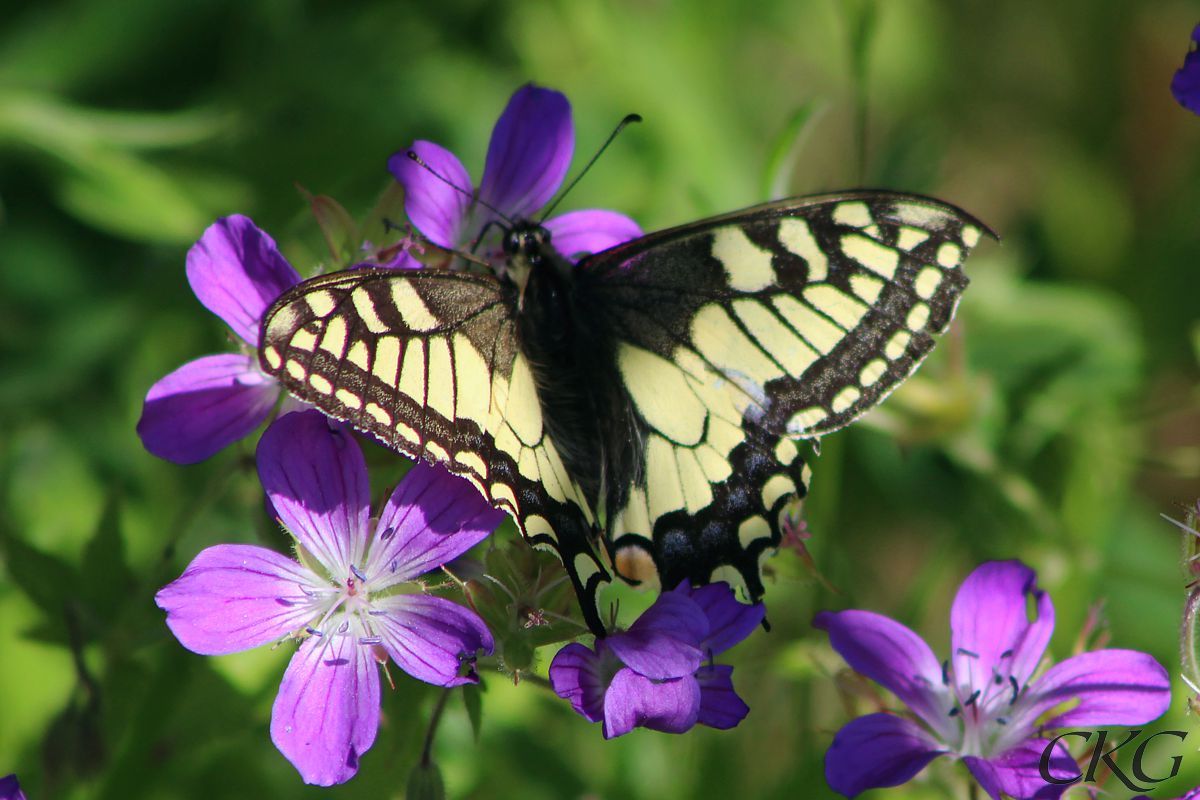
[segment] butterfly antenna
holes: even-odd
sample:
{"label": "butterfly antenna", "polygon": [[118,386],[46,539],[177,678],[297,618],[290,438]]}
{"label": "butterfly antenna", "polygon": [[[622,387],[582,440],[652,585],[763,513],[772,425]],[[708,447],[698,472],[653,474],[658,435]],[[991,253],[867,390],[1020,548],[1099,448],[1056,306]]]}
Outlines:
{"label": "butterfly antenna", "polygon": [[515,225],[513,220],[494,206],[478,197],[472,192],[458,185],[437,171],[426,162],[413,150],[409,150],[405,155],[436,178],[452,188],[468,197],[472,202],[476,202],[502,219],[510,226]]}
{"label": "butterfly antenna", "polygon": [[594,155],[580,172],[549,206],[545,210],[539,220],[539,224],[545,221],[553,211],[589,170],[621,131],[629,124],[642,121],[642,117],[637,114],[629,114],[622,119]]}

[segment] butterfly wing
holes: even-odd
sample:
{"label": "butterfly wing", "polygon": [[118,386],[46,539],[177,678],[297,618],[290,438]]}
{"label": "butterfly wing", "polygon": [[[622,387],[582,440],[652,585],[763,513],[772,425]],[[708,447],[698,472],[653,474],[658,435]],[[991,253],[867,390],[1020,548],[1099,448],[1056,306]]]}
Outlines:
{"label": "butterfly wing", "polygon": [[610,577],[590,545],[595,524],[592,513],[546,432],[531,370],[517,343],[514,291],[494,278],[441,270],[358,269],[318,277],[298,285],[277,299],[263,319],[259,364],[294,395],[374,436],[406,455],[438,463],[468,480],[495,506],[509,513],[532,544],[557,550],[584,604],[584,614],[592,628],[602,631],[594,595]]}
{"label": "butterfly wing", "polygon": [[640,426],[644,467],[627,486],[609,488],[607,528],[619,573],[641,577],[649,555],[666,586],[685,578],[703,581],[738,573],[755,598],[762,590],[758,563],[780,543],[779,512],[794,497],[803,497],[808,476],[793,439],[817,436],[841,428],[877,404],[917,367],[949,322],[967,281],[960,265],[986,228],[966,213],[940,201],[912,195],[868,191],[787,200],[652,234],[590,257],[579,265],[579,280],[602,314],[609,336],[615,340],[619,370]]}

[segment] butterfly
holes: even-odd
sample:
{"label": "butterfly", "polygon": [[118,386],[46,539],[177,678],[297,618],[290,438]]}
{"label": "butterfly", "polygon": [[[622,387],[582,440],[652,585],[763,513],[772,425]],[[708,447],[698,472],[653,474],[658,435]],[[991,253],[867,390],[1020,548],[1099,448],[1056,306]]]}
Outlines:
{"label": "butterfly", "polygon": [[483,274],[449,269],[397,270],[362,268],[312,278],[281,295],[263,317],[260,364],[293,394],[410,456],[442,464],[511,515],[528,541],[556,551],[570,576],[590,628],[603,635],[596,595],[613,571],[630,582],[734,581],[755,601],[763,594],[761,563],[780,545],[782,516],[807,490],[810,474],[796,443],[840,429],[876,405],[913,372],[949,324],[967,281],[961,264],[988,228],[969,214],[937,199],[884,191],[853,191],[774,202],[642,236],[572,263],[555,249],[546,228],[521,219],[503,228],[504,268]]}

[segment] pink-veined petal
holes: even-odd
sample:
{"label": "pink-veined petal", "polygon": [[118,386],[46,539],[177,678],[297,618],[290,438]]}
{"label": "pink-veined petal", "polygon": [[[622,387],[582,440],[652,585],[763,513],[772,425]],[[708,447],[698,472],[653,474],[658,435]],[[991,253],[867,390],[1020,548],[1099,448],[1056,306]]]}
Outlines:
{"label": "pink-veined petal", "polygon": [[700,686],[692,675],[664,681],[653,681],[626,667],[618,671],[611,682],[605,695],[604,712],[604,738],[612,738],[623,735],[637,726],[668,733],[684,733],[696,724],[700,707]]}
{"label": "pink-veined petal", "polygon": [[287,668],[272,710],[271,737],[276,746],[298,770],[306,783],[326,786],[345,782],[356,774],[360,757],[372,746],[377,732],[380,713],[380,700],[378,668],[369,648],[358,644],[352,636],[327,635],[311,637],[303,642]]}
{"label": "pink-veined petal", "polygon": [[203,550],[189,565],[180,577],[159,591],[155,598],[157,606],[167,612],[167,625],[185,648],[203,655],[218,655],[236,652],[272,642],[303,629],[314,619],[314,604],[310,593],[320,585],[312,574],[295,561],[266,548],[249,545],[217,545]]}
{"label": "pink-veined petal", "polygon": [[232,215],[214,222],[188,252],[186,267],[187,277],[194,293],[204,306],[225,321],[238,336],[252,346],[258,346],[261,318],[266,309],[278,296],[301,280],[299,274],[280,254],[274,240],[244,215]]}
{"label": "pink-veined petal", "polygon": [[921,637],[905,626],[880,614],[861,610],[847,610],[840,612],[821,612],[814,617],[813,626],[828,631],[832,646],[854,670],[887,688],[944,738],[949,738],[955,727],[949,714],[955,703],[948,688],[944,686],[942,669],[933,653]]}
{"label": "pink-veined petal", "polygon": [[604,715],[604,697],[606,689],[604,670],[604,654],[592,651],[580,643],[571,643],[560,649],[553,659],[549,668],[549,678],[555,691],[559,696],[569,700],[576,712],[592,723],[602,720]]}
{"label": "pink-veined petal", "polygon": [[909,719],[885,713],[875,713],[853,720],[838,731],[825,756],[825,778],[831,789],[848,797],[853,797],[868,789],[898,786],[912,779],[934,759],[948,751],[918,724]]}
{"label": "pink-veined petal", "polygon": [[156,382],[147,394],[136,430],[146,449],[156,456],[180,464],[196,463],[205,459],[256,429],[269,415],[280,394],[278,382],[257,370],[254,357],[240,354],[223,354],[202,357],[187,363]]}
{"label": "pink-veined petal", "polygon": [[1129,650],[1108,649],[1082,653],[1055,665],[1031,685],[1026,696],[1021,698],[1021,716],[1033,719],[1061,704],[1079,700],[1078,704],[1046,722],[1047,728],[1076,728],[1102,726],[1129,726],[1147,724],[1162,715],[1169,707],[1171,694],[1169,674],[1150,654]]}
{"label": "pink-veined petal", "polygon": [[[999,675],[1004,681],[1011,675],[1020,686],[1026,683],[1043,655],[1054,628],[1055,618],[1053,605],[1048,594],[1037,589],[1035,572],[1018,561],[996,561],[982,564],[968,576],[958,590],[951,611],[952,646],[955,677],[970,684],[970,691],[984,688]],[[1030,597],[1034,599],[1037,617],[1031,621],[1028,616],[1027,602]]]}
{"label": "pink-veined petal", "polygon": [[[1050,740],[1036,738],[1028,740],[990,760],[974,756],[963,757],[963,761],[985,792],[994,800],[999,800],[1003,797],[1012,797],[1018,800],[1056,800],[1069,786],[1047,783],[1043,776],[1041,762]],[[1051,778],[1067,780],[1080,775],[1079,767],[1062,744],[1058,743],[1047,760],[1046,768]]]}
{"label": "pink-veined petal", "polygon": [[644,233],[635,221],[623,214],[605,209],[588,209],[570,212],[547,219],[543,226],[551,232],[551,244],[562,254],[572,261],[577,261],[587,255],[597,253],[640,236]]}
{"label": "pink-veined petal", "polygon": [[351,567],[361,568],[361,560],[366,551],[369,514],[369,484],[366,465],[359,445],[346,430],[316,411],[302,411],[281,416],[264,433],[258,446],[257,461],[260,479],[273,507],[284,525],[311,554],[339,581],[351,577]]}
{"label": "pink-veined petal", "polygon": [[472,611],[447,599],[428,595],[409,594],[389,596],[373,602],[372,621],[376,623],[384,646],[398,666],[413,677],[439,686],[454,686],[478,681],[473,675],[460,675],[460,667],[464,659],[471,659],[481,650],[486,654],[492,653],[494,646],[492,636],[481,618]]}
{"label": "pink-veined petal", "polygon": [[489,145],[480,194],[480,198],[512,218],[527,218],[548,202],[562,182],[569,167],[573,152],[574,138],[570,104],[562,93],[529,84],[514,93],[494,128]]}
{"label": "pink-veined petal", "polygon": [[[418,140],[407,150],[393,154],[388,161],[389,170],[405,189],[405,211],[410,221],[425,238],[442,248],[453,249],[465,243],[463,228],[471,200],[472,184],[469,174],[454,154],[433,142]],[[429,168],[423,167],[408,156],[409,150],[417,154]]]}
{"label": "pink-veined petal", "polygon": [[471,484],[440,467],[420,462],[413,466],[393,492],[377,524],[365,570],[372,579],[375,590],[415,578],[454,559],[488,536],[504,520],[504,513],[492,508]]}

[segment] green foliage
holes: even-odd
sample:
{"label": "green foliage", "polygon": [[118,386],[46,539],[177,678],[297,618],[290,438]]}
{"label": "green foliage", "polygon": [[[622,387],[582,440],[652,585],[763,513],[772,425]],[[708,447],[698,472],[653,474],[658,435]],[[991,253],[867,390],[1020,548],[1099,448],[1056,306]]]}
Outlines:
{"label": "green foliage", "polygon": [[441,800],[446,797],[443,779],[440,770],[434,762],[427,764],[419,764],[413,769],[408,781],[406,795],[407,800]]}
{"label": "green foliage", "polygon": [[[1200,252],[1200,121],[1173,104],[1167,86],[1195,20],[1175,3],[974,4],[935,0],[768,0],[756,4],[562,0],[514,5],[468,0],[340,4],[58,0],[7,13],[0,44],[0,620],[0,773],[19,772],[31,798],[492,797],[826,797],[821,760],[834,730],[873,701],[808,624],[819,608],[867,607],[901,619],[947,653],[947,607],[957,584],[980,559],[1020,557],[1037,569],[1059,612],[1052,653],[1065,658],[1098,602],[1113,646],[1145,648],[1178,675],[1180,612],[1186,596],[1173,526],[1158,519],[1195,500],[1200,351],[1196,259]],[[553,561],[515,542],[511,525],[454,573],[496,635],[498,655],[477,665],[484,685],[445,705],[427,767],[420,756],[439,693],[393,669],[379,737],[352,783],[328,791],[306,787],[269,742],[270,704],[293,645],[212,659],[185,652],[167,631],[152,596],[205,546],[237,540],[283,549],[288,542],[264,511],[248,441],[194,467],[173,467],[144,453],[134,431],[145,389],[184,360],[231,348],[226,332],[190,295],[183,270],[187,247],[217,215],[250,213],[304,274],[343,267],[402,237],[402,197],[385,171],[386,157],[421,137],[450,146],[479,179],[491,125],[512,89],[529,79],[565,90],[574,104],[580,162],[626,112],[641,112],[646,122],[624,133],[563,206],[619,208],[651,230],[766,199],[862,184],[926,192],[959,204],[995,227],[1003,242],[980,245],[958,323],[921,372],[866,421],[822,441],[807,512],[814,572],[790,551],[773,559],[767,597],[771,629],[732,651],[736,683],[753,711],[736,732],[700,730],[679,738],[643,731],[609,742],[543,685],[554,649],[580,632]],[[944,764],[909,786],[873,797],[964,797],[962,767]],[[389,451],[368,448],[377,501],[405,469]],[[1187,749],[1181,777],[1155,791],[1172,797],[1200,781],[1200,756]],[[1181,684],[1174,710],[1154,727],[1191,730]],[[623,619],[651,598],[616,587]]]}

